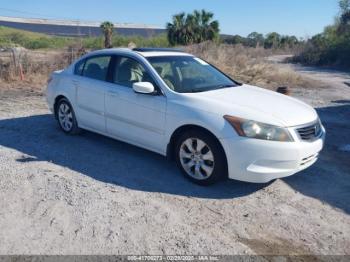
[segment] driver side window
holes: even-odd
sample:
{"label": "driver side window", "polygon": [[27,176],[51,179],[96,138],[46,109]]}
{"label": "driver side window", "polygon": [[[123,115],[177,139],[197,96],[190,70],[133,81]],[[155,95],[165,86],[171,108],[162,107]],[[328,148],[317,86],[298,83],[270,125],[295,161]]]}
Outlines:
{"label": "driver side window", "polygon": [[114,72],[113,73],[113,82],[119,85],[120,85],[132,88],[133,83],[140,82],[151,82],[154,86],[154,82],[144,67],[144,66],[135,60],[127,57],[120,57],[117,62],[116,68]]}

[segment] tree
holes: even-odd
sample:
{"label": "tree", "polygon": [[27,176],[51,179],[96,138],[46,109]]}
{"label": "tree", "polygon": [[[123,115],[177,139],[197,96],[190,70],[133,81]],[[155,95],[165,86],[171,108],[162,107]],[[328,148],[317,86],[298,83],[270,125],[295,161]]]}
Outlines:
{"label": "tree", "polygon": [[298,44],[299,42],[296,36],[282,36],[280,40],[280,46],[284,48],[292,48]]}
{"label": "tree", "polygon": [[264,44],[264,36],[262,34],[255,32],[250,33],[247,37],[247,44],[252,47],[256,47],[261,46]]}
{"label": "tree", "polygon": [[324,31],[308,40],[304,46],[304,50],[293,60],[309,65],[314,65],[333,66],[350,68],[350,0],[339,0],[339,15],[333,24],[325,27]]}
{"label": "tree", "polygon": [[350,11],[350,0],[340,0],[339,3],[340,10],[341,14],[342,15]]}
{"label": "tree", "polygon": [[102,29],[104,36],[104,44],[105,48],[112,48],[112,39],[114,26],[113,23],[112,23],[108,21],[104,21],[100,26],[101,30]]}
{"label": "tree", "polygon": [[341,33],[349,32],[350,16],[350,0],[341,0],[339,1],[340,13],[340,21],[339,25],[338,32]]}
{"label": "tree", "polygon": [[346,27],[350,25],[350,10],[345,12],[341,15],[340,19],[340,23],[339,26],[342,28]]}
{"label": "tree", "polygon": [[219,33],[219,24],[217,20],[212,20],[214,15],[213,13],[202,10],[200,11],[196,10],[191,14],[180,13],[173,16],[171,24],[170,22],[166,24],[168,40],[171,45],[177,45],[175,44],[186,45],[196,43],[198,43],[209,40],[213,40],[217,38]]}
{"label": "tree", "polygon": [[172,23],[167,23],[166,27],[167,29],[167,34],[169,42],[172,45],[179,44],[183,44],[184,39],[185,35],[185,27],[186,23],[185,18],[185,13],[180,13],[173,16]]}
{"label": "tree", "polygon": [[338,36],[343,35],[347,33],[350,33],[350,11],[346,12],[347,13],[342,14],[337,25],[337,33],[340,35]]}
{"label": "tree", "polygon": [[243,37],[239,35],[234,35],[232,36],[226,37],[224,40],[224,41],[226,44],[230,44],[234,45],[239,44],[245,45],[246,41],[247,40]]}
{"label": "tree", "polygon": [[265,39],[264,46],[266,48],[278,48],[280,45],[281,37],[278,33],[274,32],[267,34],[267,35]]}
{"label": "tree", "polygon": [[219,31],[219,22],[216,20],[212,21],[214,14],[210,12],[207,12],[203,9],[199,15],[197,16],[199,19],[200,33],[199,31],[200,37],[201,35],[200,41],[213,40],[218,37]]}

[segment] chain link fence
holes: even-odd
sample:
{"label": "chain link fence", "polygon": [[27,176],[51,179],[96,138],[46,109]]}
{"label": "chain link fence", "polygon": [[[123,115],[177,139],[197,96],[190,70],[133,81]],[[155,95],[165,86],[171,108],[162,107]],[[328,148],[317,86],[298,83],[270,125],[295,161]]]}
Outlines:
{"label": "chain link fence", "polygon": [[56,70],[63,69],[88,51],[83,48],[69,47],[63,50],[58,50],[34,51],[21,48],[13,48],[0,50],[0,80],[5,82],[18,81],[23,81],[28,78],[39,75],[47,78],[50,73]]}

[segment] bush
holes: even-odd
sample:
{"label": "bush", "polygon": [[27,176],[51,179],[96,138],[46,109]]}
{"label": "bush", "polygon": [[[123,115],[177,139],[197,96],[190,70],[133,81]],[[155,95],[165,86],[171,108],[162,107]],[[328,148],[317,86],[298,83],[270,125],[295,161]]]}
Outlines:
{"label": "bush", "polygon": [[293,88],[298,87],[311,87],[320,85],[316,81],[312,81],[301,76],[292,70],[274,65],[266,61],[266,57],[271,56],[274,52],[270,49],[264,49],[263,47],[253,48],[247,47],[240,45],[217,44],[210,42],[206,42],[200,44],[186,47],[186,51],[195,55],[211,63],[229,75],[234,79],[240,82],[251,84],[275,90],[277,87],[286,86]]}
{"label": "bush", "polygon": [[[304,49],[300,53],[291,60],[294,62],[298,62],[306,65],[327,66],[334,66],[341,67],[350,68],[350,10],[344,9],[346,5],[342,6],[342,12],[343,12],[333,25],[327,26],[324,30],[324,32],[313,37],[309,40],[307,42]],[[340,6],[341,6],[344,1],[340,1]]]}

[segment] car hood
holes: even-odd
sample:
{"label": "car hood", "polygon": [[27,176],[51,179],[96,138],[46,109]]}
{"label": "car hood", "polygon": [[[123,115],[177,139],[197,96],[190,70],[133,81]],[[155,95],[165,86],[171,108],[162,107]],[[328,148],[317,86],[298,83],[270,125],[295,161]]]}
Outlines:
{"label": "car hood", "polygon": [[316,120],[318,116],[315,110],[310,106],[298,100],[282,94],[254,86],[246,85],[242,85],[236,87],[226,88],[205,92],[186,94],[186,95],[190,100],[191,105],[200,109],[211,113],[215,113],[223,115],[229,115],[276,125],[288,127],[309,123]]}

